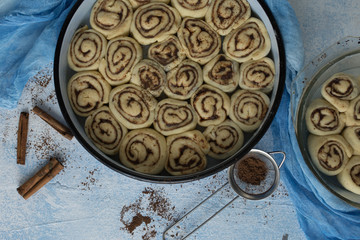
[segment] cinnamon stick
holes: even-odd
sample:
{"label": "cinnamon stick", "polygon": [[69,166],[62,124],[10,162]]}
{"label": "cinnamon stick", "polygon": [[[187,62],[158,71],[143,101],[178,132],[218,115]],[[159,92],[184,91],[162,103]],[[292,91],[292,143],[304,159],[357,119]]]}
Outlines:
{"label": "cinnamon stick", "polygon": [[17,189],[18,193],[26,200],[39,190],[51,180],[64,168],[62,164],[55,158],[52,158],[47,165],[46,165],[40,170],[31,178]]}
{"label": "cinnamon stick", "polygon": [[65,126],[59,122],[54,118],[50,115],[38,107],[36,105],[33,109],[33,112],[36,114],[51,126],[56,130],[62,135],[66,138],[70,140],[73,138],[73,135],[70,129]]}
{"label": "cinnamon stick", "polygon": [[29,114],[25,112],[21,112],[19,120],[18,130],[17,147],[17,164],[25,165],[26,145],[27,143],[28,127]]}

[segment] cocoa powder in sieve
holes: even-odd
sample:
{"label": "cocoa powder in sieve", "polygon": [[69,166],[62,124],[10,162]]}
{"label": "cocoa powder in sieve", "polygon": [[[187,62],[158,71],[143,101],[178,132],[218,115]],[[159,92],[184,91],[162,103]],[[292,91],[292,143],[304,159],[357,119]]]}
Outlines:
{"label": "cocoa powder in sieve", "polygon": [[246,183],[254,185],[260,185],[261,181],[263,181],[266,177],[268,169],[267,168],[265,163],[261,160],[257,158],[251,157],[246,158],[240,161],[237,167],[238,175],[239,179]]}

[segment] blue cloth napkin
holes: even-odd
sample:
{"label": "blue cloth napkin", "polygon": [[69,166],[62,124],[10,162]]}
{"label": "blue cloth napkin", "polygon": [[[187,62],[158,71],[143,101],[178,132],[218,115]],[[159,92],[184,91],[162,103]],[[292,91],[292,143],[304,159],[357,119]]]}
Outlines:
{"label": "blue cloth napkin", "polygon": [[[265,0],[272,12],[280,28],[285,46],[287,67],[286,72],[286,88],[277,114],[268,132],[276,137],[280,137],[281,141],[273,141],[273,150],[283,149],[287,155],[287,160],[284,165],[282,179],[286,184],[297,211],[298,218],[300,225],[309,239],[359,239],[360,233],[360,211],[346,204],[329,193],[314,177],[303,160],[296,139],[290,115],[290,88],[291,82],[303,66],[304,54],[299,25],[293,10],[287,1],[271,0]],[[39,0],[35,1],[3,0],[0,3],[0,58],[3,62],[0,66],[0,107],[8,109],[15,108],[24,87],[29,78],[33,76],[45,65],[53,61],[56,42],[62,25],[75,0]]]}

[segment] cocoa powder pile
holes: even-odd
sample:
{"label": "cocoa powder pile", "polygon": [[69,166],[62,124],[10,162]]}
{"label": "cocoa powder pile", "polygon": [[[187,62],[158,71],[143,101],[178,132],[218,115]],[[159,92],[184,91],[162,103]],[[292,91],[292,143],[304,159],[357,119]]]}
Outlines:
{"label": "cocoa powder pile", "polygon": [[254,185],[260,185],[260,184],[266,177],[268,170],[266,164],[261,160],[257,158],[252,157],[248,157],[247,159],[241,160],[237,167],[238,175],[239,179],[246,183]]}

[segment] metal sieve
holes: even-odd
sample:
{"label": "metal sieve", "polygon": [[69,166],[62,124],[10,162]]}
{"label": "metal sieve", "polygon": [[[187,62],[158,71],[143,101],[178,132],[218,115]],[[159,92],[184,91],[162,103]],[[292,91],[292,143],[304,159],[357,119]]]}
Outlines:
{"label": "metal sieve", "polygon": [[[266,198],[274,192],[279,185],[280,177],[279,171],[285,160],[286,156],[284,152],[280,151],[270,152],[268,153],[261,150],[253,149],[252,150],[230,167],[228,171],[228,181],[221,187],[212,194],[197,205],[166,230],[163,234],[163,239],[185,239],[209,221],[240,196],[252,200],[258,200]],[[261,160],[265,165],[267,169],[267,172],[264,179],[257,185],[246,183],[240,179],[238,171],[238,165],[243,161],[250,157]],[[272,156],[277,154],[281,154],[282,158],[280,164],[278,165]]]}

